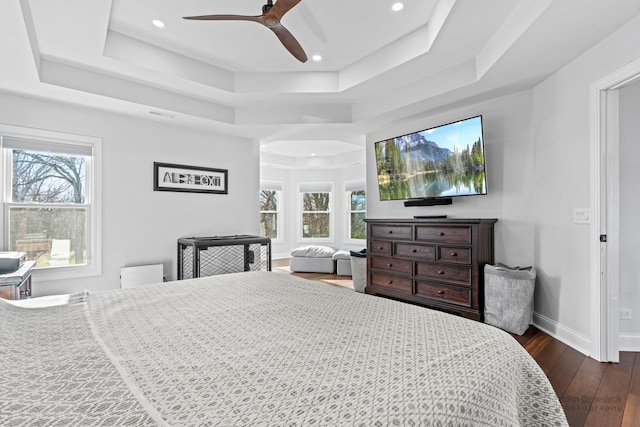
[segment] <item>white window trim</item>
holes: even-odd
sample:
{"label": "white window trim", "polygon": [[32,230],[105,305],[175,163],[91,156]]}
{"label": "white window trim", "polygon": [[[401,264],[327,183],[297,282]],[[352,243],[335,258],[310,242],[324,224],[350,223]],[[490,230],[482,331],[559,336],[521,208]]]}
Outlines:
{"label": "white window trim", "polygon": [[[335,243],[335,214],[334,210],[335,200],[334,182],[300,182],[297,187],[296,222],[296,234],[298,243]],[[329,193],[330,193],[329,208],[329,225],[330,229],[329,231],[330,237],[326,238],[307,238],[303,237],[302,233],[303,195],[302,187],[311,185],[316,186],[326,186],[330,188]]]}
{"label": "white window trim", "polygon": [[[354,191],[362,190],[366,192],[366,182],[359,180],[354,181],[345,181],[343,194],[344,194],[345,217],[344,238],[344,242],[348,244],[366,245],[366,239],[352,239],[350,235],[351,233],[351,192],[355,190],[351,190],[347,189],[356,187],[359,189]],[[366,209],[365,214],[366,216]]]}
{"label": "white window trim", "polygon": [[283,203],[284,197],[284,183],[279,181],[261,181],[260,186],[260,190],[265,189],[269,190],[274,189],[279,192],[278,203],[276,214],[277,214],[277,226],[278,234],[277,238],[271,240],[271,244],[280,244],[285,243],[284,217]]}
{"label": "white window trim", "polygon": [[102,139],[94,137],[8,125],[0,124],[0,151],[3,163],[4,174],[0,178],[0,184],[2,188],[2,203],[3,207],[0,211],[0,223],[2,240],[0,245],[4,250],[8,250],[9,238],[9,231],[6,226],[5,220],[8,214],[9,183],[11,182],[9,159],[1,145],[2,137],[23,138],[72,145],[82,145],[91,147],[92,155],[87,164],[86,199],[88,207],[88,227],[87,264],[83,266],[58,267],[43,269],[34,269],[32,275],[37,282],[42,282],[102,275]]}

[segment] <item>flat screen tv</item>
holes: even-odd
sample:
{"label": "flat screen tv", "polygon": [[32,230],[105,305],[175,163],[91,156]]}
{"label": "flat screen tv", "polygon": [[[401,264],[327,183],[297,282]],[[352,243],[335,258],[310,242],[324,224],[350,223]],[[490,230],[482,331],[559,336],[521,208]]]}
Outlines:
{"label": "flat screen tv", "polygon": [[394,200],[406,200],[405,205],[414,199],[434,202],[425,204],[449,204],[437,203],[437,199],[448,199],[450,204],[451,197],[475,195],[483,195],[487,193],[482,116],[477,116],[381,141],[375,143],[375,151],[379,192],[381,201]]}

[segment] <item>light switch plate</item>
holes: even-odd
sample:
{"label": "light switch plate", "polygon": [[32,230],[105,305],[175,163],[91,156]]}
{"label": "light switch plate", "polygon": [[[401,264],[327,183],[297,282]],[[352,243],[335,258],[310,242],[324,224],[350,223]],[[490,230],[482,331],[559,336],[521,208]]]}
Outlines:
{"label": "light switch plate", "polygon": [[632,309],[630,308],[619,308],[619,314],[620,314],[619,318],[622,319],[632,319]]}
{"label": "light switch plate", "polygon": [[573,222],[577,224],[589,224],[590,222],[590,209],[588,208],[574,208],[573,213]]}

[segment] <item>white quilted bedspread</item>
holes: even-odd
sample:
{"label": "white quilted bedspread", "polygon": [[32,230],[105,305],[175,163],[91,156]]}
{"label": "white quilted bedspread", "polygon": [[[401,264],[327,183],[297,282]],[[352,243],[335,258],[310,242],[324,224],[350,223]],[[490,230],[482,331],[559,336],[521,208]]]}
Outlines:
{"label": "white quilted bedspread", "polygon": [[23,308],[0,301],[0,426],[51,425],[289,426],[557,426],[568,424],[551,385],[537,364],[511,336],[492,327],[443,313],[271,272],[249,272],[144,286],[138,288],[72,295],[68,304],[54,307]]}

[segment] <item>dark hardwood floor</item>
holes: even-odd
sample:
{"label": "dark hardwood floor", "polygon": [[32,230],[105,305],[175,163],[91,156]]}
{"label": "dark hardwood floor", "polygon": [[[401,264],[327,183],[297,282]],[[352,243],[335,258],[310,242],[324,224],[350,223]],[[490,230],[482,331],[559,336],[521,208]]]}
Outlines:
{"label": "dark hardwood floor", "polygon": [[[640,353],[630,352],[620,352],[620,363],[600,363],[588,357],[532,326],[521,336],[513,335],[516,340],[527,350],[540,366],[547,376],[565,410],[569,424],[573,427],[587,426],[594,427],[625,427],[640,426]],[[353,288],[351,280],[347,277],[330,274],[308,273],[291,273],[288,267],[288,260],[273,260],[273,270],[282,273],[286,273],[333,285]]]}
{"label": "dark hardwood floor", "polygon": [[620,352],[620,363],[600,363],[586,356],[563,343],[532,327],[524,335],[515,337],[539,364],[549,379],[564,408],[570,425],[575,426],[613,427],[622,426],[640,426],[640,353],[630,352]]}

